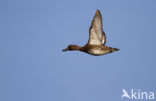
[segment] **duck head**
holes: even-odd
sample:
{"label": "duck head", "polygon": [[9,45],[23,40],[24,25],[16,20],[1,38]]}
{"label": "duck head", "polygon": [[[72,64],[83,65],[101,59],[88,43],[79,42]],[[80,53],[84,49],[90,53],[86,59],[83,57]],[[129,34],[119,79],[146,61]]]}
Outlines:
{"label": "duck head", "polygon": [[69,51],[76,50],[80,50],[81,47],[76,45],[67,45],[69,46],[61,51]]}

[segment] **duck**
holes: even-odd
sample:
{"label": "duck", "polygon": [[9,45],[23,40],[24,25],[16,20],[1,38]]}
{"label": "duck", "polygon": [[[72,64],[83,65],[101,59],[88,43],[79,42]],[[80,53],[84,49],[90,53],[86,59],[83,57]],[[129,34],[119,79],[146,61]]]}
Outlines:
{"label": "duck", "polygon": [[87,44],[83,46],[79,46],[74,44],[70,45],[68,45],[68,47],[62,50],[63,52],[68,51],[79,51],[87,53],[91,55],[98,56],[103,55],[114,52],[119,50],[120,49],[116,48],[109,47],[105,45],[106,43],[106,35],[104,31],[103,30],[102,18],[100,10],[97,9],[95,14],[91,23],[91,25],[89,29],[89,39]]}

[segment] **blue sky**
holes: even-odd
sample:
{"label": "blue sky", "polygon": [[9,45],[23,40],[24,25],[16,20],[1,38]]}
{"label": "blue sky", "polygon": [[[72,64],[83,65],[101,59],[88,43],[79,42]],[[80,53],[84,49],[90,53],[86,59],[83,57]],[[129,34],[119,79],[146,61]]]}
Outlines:
{"label": "blue sky", "polygon": [[[117,101],[121,100],[122,88],[129,90],[132,89],[146,91],[152,91],[156,92],[155,70],[156,64],[156,44],[156,28],[155,30],[156,22],[156,0],[86,0],[63,0],[65,1],[57,0],[0,0],[0,47],[1,45],[0,56],[0,101]],[[105,45],[121,49],[114,53],[101,56],[93,56],[80,52],[62,52],[61,50],[65,48],[69,44],[76,44],[82,46],[87,43],[89,35],[89,28],[93,17],[97,9],[101,10],[103,21],[103,28],[107,37],[107,44]]]}

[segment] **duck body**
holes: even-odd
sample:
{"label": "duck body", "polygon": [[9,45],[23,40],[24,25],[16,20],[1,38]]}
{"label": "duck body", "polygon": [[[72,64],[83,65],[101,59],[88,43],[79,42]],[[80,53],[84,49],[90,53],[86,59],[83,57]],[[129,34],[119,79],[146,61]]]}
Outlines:
{"label": "duck body", "polygon": [[74,50],[80,51],[93,55],[97,56],[106,54],[114,52],[120,50],[116,48],[107,47],[109,46],[100,45],[96,45],[86,44],[86,45],[82,47],[75,45],[70,45],[65,49],[62,51],[76,51]]}
{"label": "duck body", "polygon": [[95,56],[107,54],[115,51],[118,51],[119,49],[109,47],[102,45],[86,45],[79,50],[82,51],[92,55],[97,55]]}
{"label": "duck body", "polygon": [[99,10],[97,10],[91,24],[89,31],[89,38],[88,42],[85,46],[81,47],[76,45],[68,45],[68,47],[62,51],[71,51],[76,50],[80,51],[93,55],[97,56],[106,54],[114,52],[120,50],[116,48],[110,48],[112,47],[105,46],[106,40],[106,36],[104,30],[103,32],[102,23],[102,18],[101,14]]}

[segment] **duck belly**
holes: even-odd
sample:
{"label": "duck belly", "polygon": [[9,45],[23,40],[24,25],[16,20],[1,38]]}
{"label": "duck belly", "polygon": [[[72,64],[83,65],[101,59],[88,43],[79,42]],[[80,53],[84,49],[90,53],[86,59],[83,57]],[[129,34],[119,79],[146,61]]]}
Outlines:
{"label": "duck belly", "polygon": [[96,49],[91,49],[87,52],[90,54],[95,55],[103,55],[109,53],[109,51],[107,50],[103,50],[100,48],[94,48]]}

